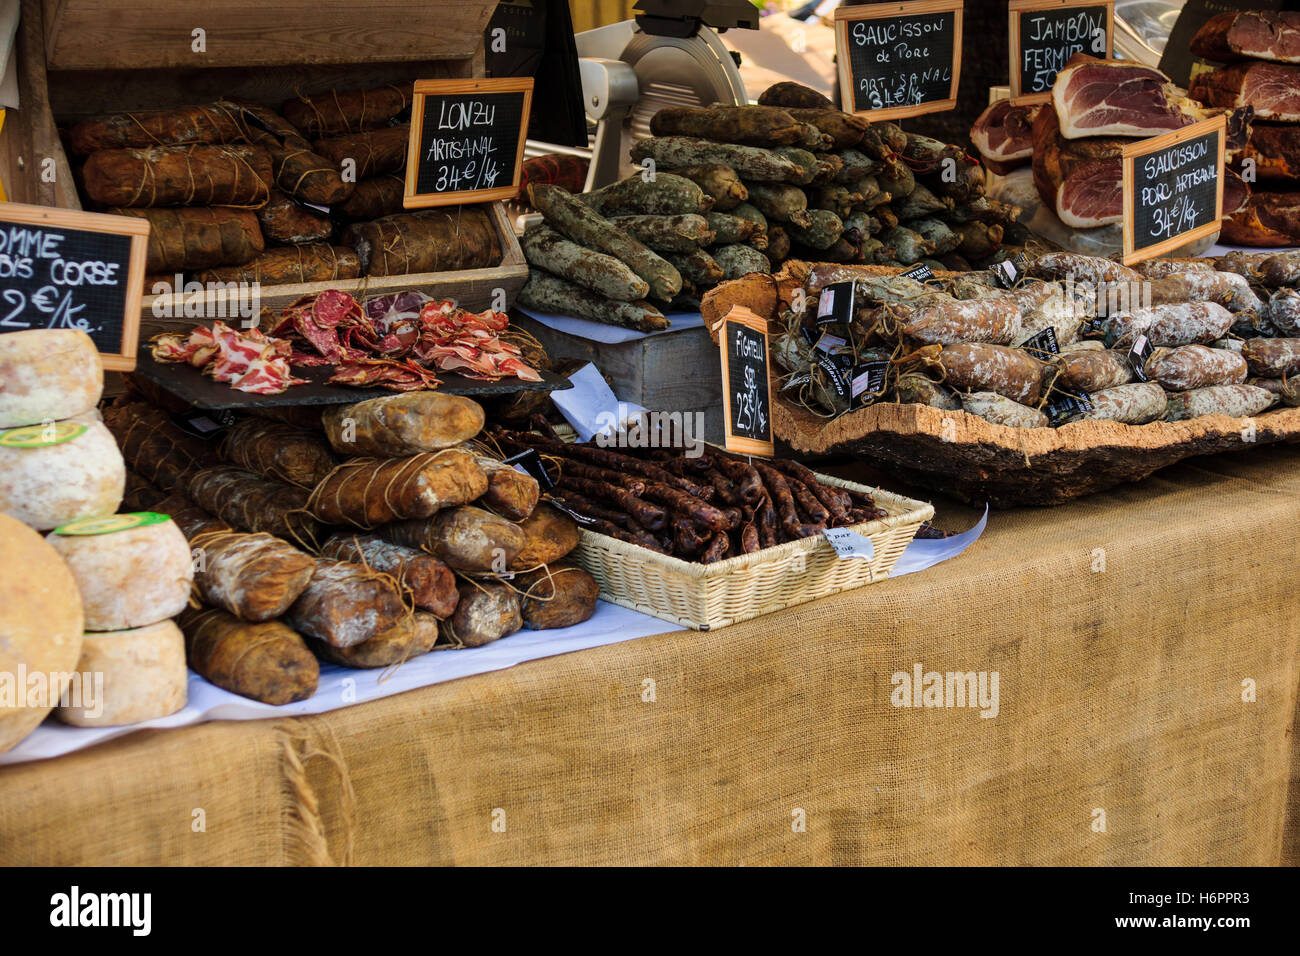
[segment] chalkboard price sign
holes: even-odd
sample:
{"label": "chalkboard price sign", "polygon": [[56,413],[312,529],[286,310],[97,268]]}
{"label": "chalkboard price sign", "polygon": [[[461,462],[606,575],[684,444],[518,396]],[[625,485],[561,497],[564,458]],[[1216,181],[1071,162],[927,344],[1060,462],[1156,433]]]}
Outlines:
{"label": "chalkboard price sign", "polygon": [[512,198],[518,190],[533,89],[533,78],[423,81],[415,82],[404,195],[405,208],[420,208]]}
{"label": "chalkboard price sign", "polygon": [[961,62],[964,0],[914,0],[910,2],[841,6],[835,10],[836,51],[842,99],[846,111],[869,114],[872,119],[885,120],[955,109]]}
{"label": "chalkboard price sign", "polygon": [[1137,141],[1123,148],[1123,261],[1126,265],[1152,258],[1219,230],[1222,214],[1223,180],[1226,119],[1223,115],[1159,136]]}
{"label": "chalkboard price sign", "polygon": [[1097,58],[1109,58],[1113,47],[1114,27],[1114,0],[1009,0],[1010,89],[1012,103],[1043,103],[1051,98],[1051,90],[1057,74],[1074,54],[1082,52]]}
{"label": "chalkboard price sign", "polygon": [[771,424],[771,406],[767,327],[766,320],[742,306],[734,306],[724,318],[720,344],[724,407],[725,445],[727,449],[744,453],[771,456],[774,452]]}
{"label": "chalkboard price sign", "polygon": [[0,203],[0,333],[37,329],[80,329],[89,334],[100,352],[105,369],[130,372],[135,366],[149,224],[142,219],[12,203]]}

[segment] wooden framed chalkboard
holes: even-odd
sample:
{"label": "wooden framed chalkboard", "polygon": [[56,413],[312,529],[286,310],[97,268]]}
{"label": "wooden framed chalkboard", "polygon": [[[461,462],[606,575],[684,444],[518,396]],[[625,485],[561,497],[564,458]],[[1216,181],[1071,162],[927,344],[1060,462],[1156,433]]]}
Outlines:
{"label": "wooden framed chalkboard", "polygon": [[1149,259],[1219,230],[1222,216],[1226,115],[1222,115],[1158,136],[1133,142],[1123,149],[1123,262],[1127,265]]}
{"label": "wooden framed chalkboard", "polygon": [[135,368],[149,223],[141,219],[6,202],[0,205],[0,333],[46,328],[79,329],[87,332],[98,347],[105,369],[128,372]]}
{"label": "wooden framed chalkboard", "polygon": [[1100,59],[1111,58],[1114,38],[1114,0],[1009,0],[1010,89],[1012,102],[1018,104],[1045,102],[1049,100],[1056,75],[1074,54],[1081,52]]}
{"label": "wooden framed chalkboard", "polygon": [[405,208],[420,208],[511,198],[517,193],[528,126],[534,80],[530,78],[417,81],[414,87],[404,195]]}
{"label": "wooden framed chalkboard", "polygon": [[955,109],[962,56],[963,0],[913,0],[906,2],[840,6],[835,11],[836,56],[844,110],[884,120]]}
{"label": "wooden framed chalkboard", "polygon": [[771,457],[775,453],[771,424],[771,402],[770,369],[768,359],[768,330],[766,320],[743,306],[734,306],[724,318],[719,337],[723,392],[725,449]]}

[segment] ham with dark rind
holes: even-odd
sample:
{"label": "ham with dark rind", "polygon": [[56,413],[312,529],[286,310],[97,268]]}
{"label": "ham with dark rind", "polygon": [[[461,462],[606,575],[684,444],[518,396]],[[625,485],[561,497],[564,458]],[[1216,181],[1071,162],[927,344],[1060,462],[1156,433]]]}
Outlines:
{"label": "ham with dark rind", "polygon": [[1287,63],[1300,63],[1300,11],[1246,11],[1222,13],[1205,22],[1191,41],[1190,48],[1194,55],[1212,61],[1226,63],[1245,58]]}
{"label": "ham with dark rind", "polygon": [[971,139],[982,157],[987,168],[1000,175],[1030,161],[1033,148],[1033,122],[1041,108],[1040,104],[1012,105],[1008,99],[1000,99],[991,104],[977,119],[971,129]]}
{"label": "ham with dark rind", "polygon": [[1122,197],[1122,150],[1125,140],[1114,137],[1095,137],[1069,141],[1062,136],[1055,109],[1048,103],[1039,113],[1033,128],[1033,177],[1040,196],[1066,225],[1077,228],[1088,228],[1120,222],[1123,218]]}
{"label": "ham with dark rind", "polygon": [[1230,216],[1226,216],[1226,194],[1225,199],[1225,212],[1220,239],[1222,243],[1258,247],[1275,247],[1300,245],[1300,192],[1266,192],[1254,190],[1244,208]]}
{"label": "ham with dark rind", "polygon": [[1224,176],[1223,205],[1222,210],[1223,216],[1227,217],[1244,210],[1248,205],[1250,198],[1250,189],[1240,175],[1233,169],[1225,167]]}
{"label": "ham with dark rind", "polygon": [[1288,122],[1300,122],[1300,66],[1254,61],[1246,61],[1198,75],[1193,81],[1190,95],[1208,106],[1231,108],[1253,106],[1255,119]]}
{"label": "ham with dark rind", "polygon": [[1149,137],[1199,122],[1210,115],[1159,71],[1134,61],[1097,59],[1081,53],[1075,55],[1058,75],[1053,87],[1053,100],[1059,119],[1062,135],[1067,139],[1097,136]]}
{"label": "ham with dark rind", "polygon": [[1294,125],[1261,124],[1253,125],[1246,147],[1237,155],[1240,160],[1253,162],[1255,175],[1258,180],[1289,182],[1300,182],[1300,126]]}

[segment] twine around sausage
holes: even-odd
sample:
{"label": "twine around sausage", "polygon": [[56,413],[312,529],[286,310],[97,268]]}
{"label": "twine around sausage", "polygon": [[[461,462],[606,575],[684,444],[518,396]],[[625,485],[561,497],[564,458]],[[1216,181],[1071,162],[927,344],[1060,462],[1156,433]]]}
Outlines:
{"label": "twine around sausage", "polygon": [[[425,467],[447,453],[461,451],[455,447],[401,459],[354,458],[337,466],[328,473],[312,491],[305,506],[307,511],[322,520],[329,520],[320,516],[320,503],[332,492],[330,503],[334,508],[330,516],[336,515],[354,527],[368,530],[376,526],[365,519],[355,517],[356,509],[345,507],[344,491],[349,490],[349,499],[362,502],[361,513],[367,512],[372,493],[380,487],[383,505],[392,516],[389,520],[402,520],[410,518],[393,498],[394,493],[405,496],[411,489],[411,483],[418,480]],[[382,486],[376,485],[380,480],[380,472],[395,461],[403,462]],[[351,491],[349,483],[354,476],[350,472],[365,479],[359,495]]]}

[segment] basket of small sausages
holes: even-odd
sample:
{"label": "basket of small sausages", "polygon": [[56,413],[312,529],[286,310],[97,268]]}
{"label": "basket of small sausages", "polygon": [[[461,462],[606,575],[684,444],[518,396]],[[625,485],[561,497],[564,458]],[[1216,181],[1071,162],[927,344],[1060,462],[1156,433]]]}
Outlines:
{"label": "basket of small sausages", "polygon": [[[581,542],[571,557],[599,582],[601,599],[703,631],[723,626],[885,579],[915,536],[943,537],[926,523],[935,513],[930,504],[816,473],[795,461],[733,455],[713,446],[616,448],[590,443],[567,443],[554,434],[494,429],[486,437],[511,454],[537,453],[552,483],[548,498],[580,521]],[[845,527],[871,542],[861,557],[841,558],[823,532]]]}

